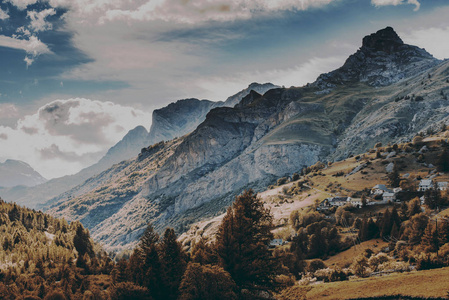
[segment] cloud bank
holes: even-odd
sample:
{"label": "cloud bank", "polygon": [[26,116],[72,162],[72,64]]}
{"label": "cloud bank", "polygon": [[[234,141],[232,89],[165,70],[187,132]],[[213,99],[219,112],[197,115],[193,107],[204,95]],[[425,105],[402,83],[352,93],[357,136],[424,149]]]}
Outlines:
{"label": "cloud bank", "polygon": [[374,6],[378,7],[385,6],[390,6],[390,5],[394,6],[406,4],[415,5],[415,7],[414,11],[418,11],[420,8],[421,3],[417,0],[371,0],[371,2]]}
{"label": "cloud bank", "polygon": [[[55,100],[45,105],[33,114],[25,116],[18,121],[15,127],[0,126],[0,136],[2,140],[2,150],[1,155],[3,159],[9,158],[25,161],[32,166],[46,178],[51,178],[74,173],[98,161],[107,150],[116,143],[130,130],[139,125],[148,125],[151,121],[151,114],[133,108],[112,103],[80,98],[64,100]],[[6,105],[3,109],[5,113],[14,109]]]}

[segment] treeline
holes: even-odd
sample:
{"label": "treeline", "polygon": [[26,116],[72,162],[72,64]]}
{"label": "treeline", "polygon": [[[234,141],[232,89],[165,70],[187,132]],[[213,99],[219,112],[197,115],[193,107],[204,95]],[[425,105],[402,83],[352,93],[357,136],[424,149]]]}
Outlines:
{"label": "treeline", "polygon": [[102,288],[90,287],[89,274],[109,274],[114,267],[114,263],[104,252],[97,249],[90,237],[88,231],[78,222],[73,222],[69,225],[65,220],[57,219],[43,213],[25,208],[12,203],[7,203],[0,199],[0,299],[83,299],[85,292],[92,288],[100,298]]}
{"label": "treeline", "polygon": [[127,258],[122,258],[116,263],[90,239],[89,232],[78,222],[68,223],[64,220],[56,219],[43,213],[0,201],[0,242],[3,249],[0,253],[0,299],[194,299],[273,299],[273,294],[283,287],[293,283],[293,278],[289,267],[283,264],[289,261],[288,255],[268,249],[273,237],[271,230],[273,229],[272,217],[259,198],[250,190],[237,197],[225,215],[214,240],[207,242],[203,239],[194,244],[189,252],[183,250],[173,229],[166,229],[161,237],[149,225],[140,240],[138,245]]}
{"label": "treeline", "polygon": [[252,191],[247,191],[237,197],[234,204],[229,208],[221,224],[215,241],[211,243],[206,243],[202,240],[195,244],[190,253],[184,252],[174,233],[173,229],[167,229],[161,238],[149,225],[141,239],[139,244],[130,256],[129,260],[121,259],[112,272],[113,276],[113,281],[119,290],[121,299],[184,299],[265,299],[269,298],[273,291],[283,285],[275,279],[282,273],[280,259],[274,257],[268,247],[269,242],[274,238],[271,232],[273,227],[270,213]]}

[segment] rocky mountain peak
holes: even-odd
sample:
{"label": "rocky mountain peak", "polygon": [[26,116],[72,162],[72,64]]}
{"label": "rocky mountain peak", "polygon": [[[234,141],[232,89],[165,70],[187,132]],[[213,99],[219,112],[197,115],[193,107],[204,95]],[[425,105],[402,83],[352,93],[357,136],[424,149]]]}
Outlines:
{"label": "rocky mountain peak", "polygon": [[263,96],[257,92],[253,90],[250,90],[249,94],[242,99],[236,106],[237,107],[244,107],[249,105],[255,101],[255,100],[260,98]]}
{"label": "rocky mountain peak", "polygon": [[425,71],[441,62],[435,58],[424,49],[411,45],[405,44],[392,27],[387,27],[363,38],[362,47],[348,58],[342,67],[329,73],[320,75],[314,85],[322,90],[327,90],[331,89],[337,85],[362,82],[372,86],[384,86],[393,84],[405,78],[413,76]]}
{"label": "rocky mountain peak", "polygon": [[379,51],[383,51],[389,53],[391,53],[398,50],[399,47],[404,44],[401,38],[397,34],[392,27],[387,27],[380,30],[370,35],[364,37],[362,43],[362,48],[365,49],[367,48],[371,50]]}

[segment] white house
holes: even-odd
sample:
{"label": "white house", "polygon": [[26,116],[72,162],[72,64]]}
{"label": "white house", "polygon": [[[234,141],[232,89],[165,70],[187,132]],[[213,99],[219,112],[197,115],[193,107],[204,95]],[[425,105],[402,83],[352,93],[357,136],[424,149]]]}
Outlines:
{"label": "white house", "polygon": [[381,184],[376,184],[371,190],[371,194],[376,195],[381,195],[385,192],[390,192],[392,191],[385,186],[387,185]]}
{"label": "white house", "polygon": [[331,197],[324,200],[318,205],[317,210],[326,210],[330,208],[331,207],[338,207],[343,206],[351,202],[351,197]]}
{"label": "white house", "polygon": [[273,248],[277,246],[281,246],[284,245],[284,241],[281,239],[272,239],[274,240],[270,241],[269,246],[271,248]]}
{"label": "white house", "polygon": [[396,194],[394,193],[389,192],[385,192],[383,195],[383,200],[384,202],[393,201],[396,199]]}
{"label": "white house", "polygon": [[348,200],[348,204],[349,203],[354,207],[362,207],[362,203],[361,198],[350,198],[350,200]]}
{"label": "white house", "polygon": [[431,188],[433,183],[431,179],[422,179],[419,184],[418,191],[425,191]]}
{"label": "white house", "polygon": [[447,190],[448,184],[448,182],[438,182],[437,185],[438,185],[438,189],[441,191],[443,191]]}

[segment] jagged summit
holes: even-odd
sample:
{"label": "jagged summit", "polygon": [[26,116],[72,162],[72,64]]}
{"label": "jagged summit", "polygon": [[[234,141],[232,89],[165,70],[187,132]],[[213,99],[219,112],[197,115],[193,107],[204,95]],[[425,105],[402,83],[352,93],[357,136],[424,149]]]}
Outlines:
{"label": "jagged summit", "polygon": [[386,27],[386,28],[378,31],[370,35],[364,37],[362,43],[362,48],[367,48],[372,49],[376,51],[383,51],[389,53],[391,53],[398,50],[399,47],[405,43],[402,40],[394,30],[392,27]]}
{"label": "jagged summit", "polygon": [[337,85],[351,83],[363,82],[373,86],[384,86],[392,84],[400,80],[420,73],[436,65],[439,61],[425,50],[412,45],[405,44],[392,27],[387,27],[363,38],[362,47],[355,53],[348,58],[342,67],[329,73],[320,75],[314,85],[323,90],[332,88]]}

